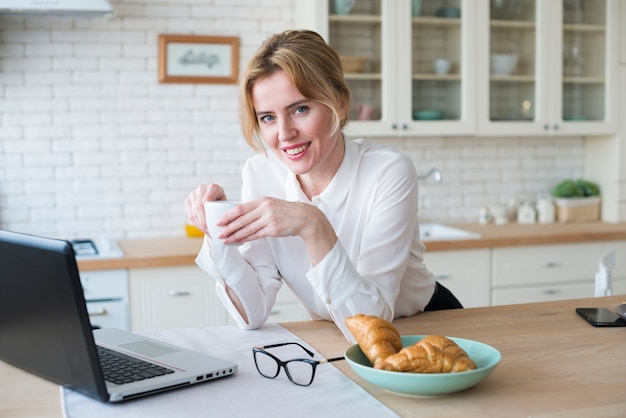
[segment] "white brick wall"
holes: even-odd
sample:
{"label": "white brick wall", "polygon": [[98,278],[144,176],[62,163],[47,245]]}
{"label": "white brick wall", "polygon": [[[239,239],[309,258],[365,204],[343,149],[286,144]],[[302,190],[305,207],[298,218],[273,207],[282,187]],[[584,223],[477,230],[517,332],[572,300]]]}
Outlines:
{"label": "white brick wall", "polygon": [[[292,27],[293,15],[291,0],[113,0],[118,15],[111,20],[0,17],[0,228],[67,238],[108,236],[123,238],[183,235],[186,216],[182,199],[199,183],[212,181],[222,184],[231,198],[239,198],[241,166],[251,153],[241,137],[237,119],[237,85],[158,84],[157,79],[157,35],[163,33],[239,36],[241,67],[267,35]],[[443,171],[444,181],[439,184],[424,182],[421,186],[421,215],[424,220],[449,221],[474,221],[482,205],[506,202],[509,197],[531,198],[546,191],[561,178],[580,176],[584,168],[584,143],[582,139],[462,138],[378,139],[409,154],[422,174],[435,165]]]}

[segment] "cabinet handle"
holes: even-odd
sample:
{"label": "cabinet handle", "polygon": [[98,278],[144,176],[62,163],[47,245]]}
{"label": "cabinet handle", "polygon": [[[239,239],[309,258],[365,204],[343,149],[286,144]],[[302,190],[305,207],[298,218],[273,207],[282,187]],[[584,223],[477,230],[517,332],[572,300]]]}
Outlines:
{"label": "cabinet handle", "polygon": [[391,126],[391,127],[393,130],[397,130],[398,127],[396,123],[393,123]]}
{"label": "cabinet handle", "polygon": [[549,130],[549,126],[548,124],[544,124],[543,127],[544,131],[548,131]]}
{"label": "cabinet handle", "polygon": [[180,291],[170,290],[168,293],[169,296],[174,297],[185,296],[189,296],[191,292],[187,291]]}
{"label": "cabinet handle", "polygon": [[270,315],[277,315],[281,313],[280,309],[272,309],[269,314]]}
{"label": "cabinet handle", "polygon": [[88,314],[90,316],[104,316],[108,314],[107,310],[104,308],[100,308],[98,309],[93,311],[89,311]]}
{"label": "cabinet handle", "polygon": [[552,261],[548,261],[543,264],[544,269],[545,268],[551,268],[560,267],[561,265],[561,263],[560,262]]}
{"label": "cabinet handle", "polygon": [[544,289],[542,292],[543,295],[555,295],[560,293],[559,289]]}
{"label": "cabinet handle", "polygon": [[402,128],[403,130],[407,130],[408,128],[408,126],[405,122],[403,125],[402,123]]}
{"label": "cabinet handle", "polygon": [[438,275],[434,275],[435,280],[444,280],[449,279],[453,276],[449,274],[440,274]]}
{"label": "cabinet handle", "polygon": [[559,129],[559,125],[557,124],[556,124],[553,126],[553,130],[556,131],[560,130]]}

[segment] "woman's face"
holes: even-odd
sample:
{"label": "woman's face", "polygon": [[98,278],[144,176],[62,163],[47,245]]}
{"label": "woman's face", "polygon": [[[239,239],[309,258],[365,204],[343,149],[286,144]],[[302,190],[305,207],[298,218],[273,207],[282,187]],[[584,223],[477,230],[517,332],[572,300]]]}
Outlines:
{"label": "woman's face", "polygon": [[256,81],[252,89],[252,97],[260,132],[267,145],[293,173],[305,179],[315,180],[332,179],[343,159],[344,147],[341,131],[333,132],[333,113],[327,106],[305,98],[296,88],[284,71],[278,71],[265,78]]}

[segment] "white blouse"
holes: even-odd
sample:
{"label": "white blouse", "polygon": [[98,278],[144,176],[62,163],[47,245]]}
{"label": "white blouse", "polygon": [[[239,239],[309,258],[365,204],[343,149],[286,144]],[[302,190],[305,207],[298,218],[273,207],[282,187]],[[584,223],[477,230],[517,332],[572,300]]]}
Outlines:
{"label": "white blouse", "polygon": [[[349,341],[355,341],[344,322],[346,317],[359,313],[380,316],[390,321],[394,318],[412,315],[423,310],[433,295],[436,281],[423,264],[424,245],[419,238],[417,218],[418,191],[416,170],[410,159],[397,151],[359,139],[346,142],[344,159],[336,175],[326,189],[310,201],[302,191],[295,175],[272,154],[258,154],[248,160],[243,169],[242,200],[247,201],[266,196],[313,204],[325,214],[338,236],[338,242],[318,265],[311,266],[303,241],[298,237],[266,238],[235,247],[214,246],[207,236],[195,262],[217,280],[216,289],[221,300],[240,327],[253,330],[265,323],[283,282],[287,284],[313,319],[333,320]],[[224,282],[238,295],[248,316],[248,324],[243,320],[226,294]]]}

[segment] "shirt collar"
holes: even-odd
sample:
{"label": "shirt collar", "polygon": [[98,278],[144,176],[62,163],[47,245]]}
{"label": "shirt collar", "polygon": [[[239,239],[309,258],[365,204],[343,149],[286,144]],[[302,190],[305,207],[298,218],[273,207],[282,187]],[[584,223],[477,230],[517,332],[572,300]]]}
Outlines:
{"label": "shirt collar", "polygon": [[[336,210],[347,197],[352,177],[355,171],[354,168],[358,160],[359,146],[353,141],[344,139],[345,149],[343,160],[337,172],[327,187],[318,196],[326,205]],[[286,182],[286,199],[290,201],[301,201],[311,203],[302,190],[296,176],[293,172],[288,171]]]}

